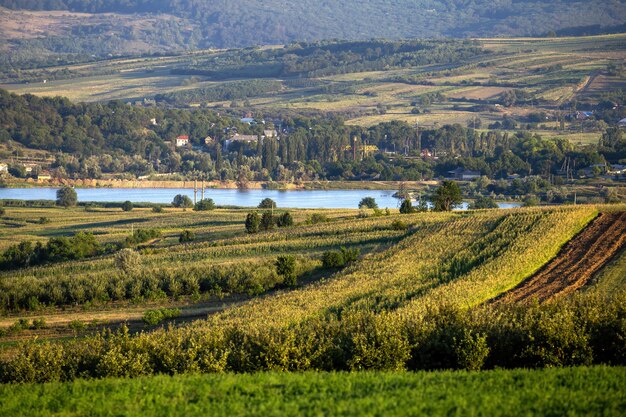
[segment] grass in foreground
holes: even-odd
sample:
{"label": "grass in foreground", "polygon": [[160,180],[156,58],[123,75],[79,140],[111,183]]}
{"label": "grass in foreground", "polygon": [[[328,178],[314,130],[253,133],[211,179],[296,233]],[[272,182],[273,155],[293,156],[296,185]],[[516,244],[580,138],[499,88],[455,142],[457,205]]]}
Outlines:
{"label": "grass in foreground", "polygon": [[189,416],[196,415],[227,416],[324,416],[393,416],[397,415],[428,416],[565,416],[622,416],[626,411],[626,399],[622,382],[626,379],[626,368],[592,367],[533,370],[502,370],[478,372],[358,373],[276,373],[176,376],[133,379],[80,380],[75,382],[37,385],[6,385],[0,387],[0,416],[52,415],[59,416],[89,415],[94,416]]}

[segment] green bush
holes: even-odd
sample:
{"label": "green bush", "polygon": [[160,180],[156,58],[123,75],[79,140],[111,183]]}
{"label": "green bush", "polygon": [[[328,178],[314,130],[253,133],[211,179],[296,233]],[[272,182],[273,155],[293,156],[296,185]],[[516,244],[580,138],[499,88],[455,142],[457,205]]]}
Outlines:
{"label": "green bush", "polygon": [[173,206],[179,208],[190,208],[194,206],[193,202],[192,202],[191,198],[186,195],[179,194],[174,197],[172,204]]}
{"label": "green bush", "polygon": [[275,201],[270,198],[265,198],[259,203],[258,208],[261,209],[272,209],[277,207]]}
{"label": "green bush", "polygon": [[143,322],[148,325],[156,325],[160,323],[165,320],[171,319],[180,316],[180,309],[175,309],[161,308],[163,309],[150,310],[146,311],[143,316],[142,319]]}
{"label": "green bush", "polygon": [[278,257],[275,263],[276,269],[277,274],[284,277],[284,285],[289,286],[293,286],[297,285],[296,265],[296,261],[294,256],[290,255],[283,255]]}
{"label": "green bush", "polygon": [[399,210],[401,214],[408,214],[412,213],[416,211],[412,204],[411,200],[407,198],[408,199],[403,200]]}
{"label": "green bush", "polygon": [[179,243],[186,243],[194,241],[196,237],[194,232],[190,230],[185,230],[180,234],[179,239]]}
{"label": "green bush", "polygon": [[127,200],[128,201],[123,202],[121,206],[121,208],[124,212],[128,212],[132,211],[134,207],[132,202]]}
{"label": "green bush", "polygon": [[259,213],[253,212],[248,214],[246,218],[245,225],[246,232],[250,234],[257,233],[259,230],[260,222],[260,218],[258,214]]}
{"label": "green bush", "polygon": [[399,230],[397,231],[406,230],[409,228],[408,224],[398,219],[396,219],[391,224],[391,228],[394,230]]}
{"label": "green bush", "polygon": [[194,207],[194,211],[208,211],[213,210],[216,208],[215,204],[213,200],[209,198],[198,201]]}
{"label": "green bush", "polygon": [[378,205],[373,197],[364,197],[359,203],[358,208],[361,209],[365,208],[374,209],[378,209]]}

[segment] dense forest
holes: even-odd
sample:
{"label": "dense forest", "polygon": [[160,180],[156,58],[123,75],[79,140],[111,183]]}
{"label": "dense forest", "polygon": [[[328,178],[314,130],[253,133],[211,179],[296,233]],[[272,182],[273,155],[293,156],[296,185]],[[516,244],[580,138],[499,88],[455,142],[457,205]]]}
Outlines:
{"label": "dense forest", "polygon": [[[626,161],[626,138],[618,128],[607,128],[598,147],[576,149],[566,140],[548,140],[529,133],[501,130],[481,132],[456,124],[429,130],[418,130],[402,121],[386,122],[367,128],[347,125],[339,118],[312,118],[297,116],[262,121],[260,114],[257,123],[248,124],[236,118],[205,109],[187,110],[138,107],[119,102],[100,104],[74,104],[64,98],[41,98],[31,95],[19,96],[0,90],[0,143],[10,144],[16,142],[30,148],[47,150],[56,155],[52,168],[53,175],[62,178],[100,178],[105,174],[141,176],[161,173],[201,179],[238,181],[243,186],[250,180],[272,181],[341,180],[381,179],[386,180],[417,180],[449,176],[449,171],[459,168],[473,170],[493,179],[505,179],[512,175],[540,178],[544,186],[561,172],[565,160],[570,170],[566,176],[590,175],[584,170],[591,165]],[[537,180],[515,184],[517,196],[537,189]],[[190,135],[191,146],[176,148],[173,143],[178,135]],[[257,140],[226,142],[236,134],[252,135]],[[14,166],[9,168],[13,175],[26,176],[25,172]],[[263,137],[265,131],[275,129],[280,137]],[[422,157],[422,152],[427,150],[439,158]],[[500,184],[497,192],[507,192],[507,185]]]}
{"label": "dense forest", "polygon": [[[359,40],[374,38],[457,37],[512,35],[542,35],[558,33],[579,34],[618,30],[626,21],[626,11],[619,0],[585,2],[574,0],[545,1],[531,0],[520,1],[412,0],[391,1],[387,0],[350,1],[338,2],[305,0],[288,2],[252,0],[219,1],[179,0],[89,0],[0,0],[0,6],[13,10],[62,10],[91,13],[102,18],[106,12],[112,14],[97,23],[84,24],[71,20],[58,22],[50,36],[21,37],[7,38],[13,52],[3,61],[31,63],[48,55],[60,55],[65,62],[86,58],[90,55],[103,56],[132,52],[157,53],[172,50],[218,47],[223,48],[270,44],[284,44],[296,41],[310,41],[333,38]],[[138,21],[146,17],[167,16],[137,27],[119,16],[131,16]],[[38,27],[34,20],[30,26]]]}

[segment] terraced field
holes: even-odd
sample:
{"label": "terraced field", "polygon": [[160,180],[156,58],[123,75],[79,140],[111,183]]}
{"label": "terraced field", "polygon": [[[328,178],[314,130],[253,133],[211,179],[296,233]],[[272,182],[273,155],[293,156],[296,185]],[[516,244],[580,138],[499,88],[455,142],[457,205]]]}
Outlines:
{"label": "terraced field", "polygon": [[[621,350],[606,349],[620,341],[620,331],[599,330],[614,327],[625,308],[622,281],[625,206],[563,206],[555,207],[375,216],[354,210],[293,210],[294,226],[248,235],[243,227],[246,211],[233,209],[208,212],[167,211],[163,213],[101,209],[83,215],[80,209],[8,209],[7,216],[24,219],[46,213],[53,223],[26,222],[13,240],[32,240],[92,229],[101,242],[113,242],[128,235],[128,225],[162,226],[162,237],[135,248],[140,260],[136,270],[120,269],[115,253],[94,258],[5,271],[0,274],[0,301],[3,307],[0,376],[5,381],[36,381],[65,380],[86,376],[133,376],[168,373],[276,370],[422,369],[567,366],[596,363],[622,364]],[[142,322],[149,310],[180,307],[182,315],[169,321],[171,328]],[[540,303],[517,307],[508,299],[528,283],[537,286]],[[327,264],[327,258],[341,248],[359,249],[357,259],[344,268]],[[278,268],[278,256],[293,256],[296,286],[288,286]],[[196,231],[198,240],[181,244],[176,239],[182,229]],[[53,342],[15,346],[15,342],[36,336]],[[543,291],[568,295],[544,306]],[[596,291],[573,291],[590,280]],[[498,304],[485,302],[511,290]],[[39,366],[50,357],[56,358],[53,366]],[[68,343],[54,343],[57,338],[74,338]],[[327,221],[314,222],[322,214]]]}

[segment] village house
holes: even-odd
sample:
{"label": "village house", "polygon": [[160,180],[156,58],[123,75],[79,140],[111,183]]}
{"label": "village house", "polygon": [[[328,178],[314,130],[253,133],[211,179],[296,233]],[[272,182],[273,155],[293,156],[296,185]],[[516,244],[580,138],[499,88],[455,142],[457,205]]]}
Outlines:
{"label": "village house", "polygon": [[183,147],[188,145],[189,143],[189,136],[187,135],[181,135],[176,138],[176,147]]}
{"label": "village house", "polygon": [[255,135],[245,135],[235,134],[228,139],[224,141],[223,148],[224,151],[227,152],[229,148],[232,144],[237,142],[250,143],[255,143],[259,140],[257,136]]}
{"label": "village house", "polygon": [[479,171],[474,171],[468,170],[461,168],[456,169],[448,172],[450,180],[451,179],[462,181],[467,181],[475,179],[480,178],[481,174]]}

